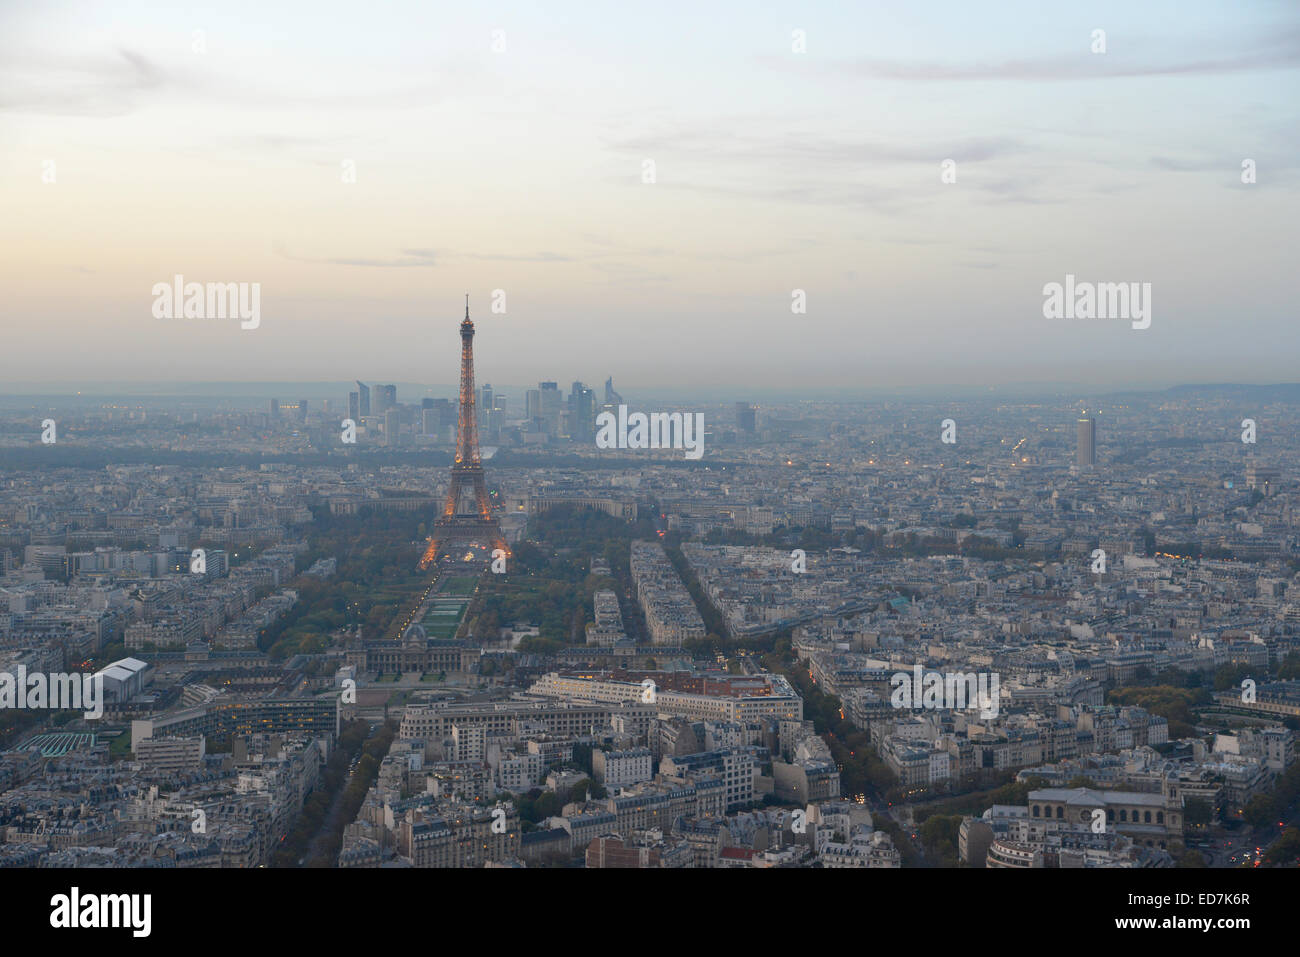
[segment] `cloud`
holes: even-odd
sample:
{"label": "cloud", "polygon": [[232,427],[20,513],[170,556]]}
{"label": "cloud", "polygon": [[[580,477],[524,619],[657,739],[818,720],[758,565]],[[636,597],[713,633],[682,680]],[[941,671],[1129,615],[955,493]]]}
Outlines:
{"label": "cloud", "polygon": [[66,116],[112,117],[134,112],[140,95],[164,89],[171,81],[151,60],[132,50],[118,49],[114,55],[82,56],[44,54],[38,57],[7,52],[0,59],[5,64],[0,76],[0,111],[29,112]]}
{"label": "cloud", "polygon": [[[778,136],[747,136],[725,121],[706,129],[676,128],[611,142],[608,147],[616,152],[639,156],[678,156],[766,165],[785,162],[806,170],[809,165],[824,168],[859,169],[865,166],[893,163],[938,162],[946,157],[960,162],[974,163],[1027,152],[1031,149],[1025,142],[1008,137],[984,137],[922,142],[910,138],[903,142],[893,143],[876,140],[833,138],[820,134],[785,130]],[[750,120],[755,126],[771,126],[766,121]]]}
{"label": "cloud", "polygon": [[292,254],[283,243],[275,243],[274,248],[277,255],[293,261],[320,264],[391,268],[435,267],[441,259],[462,259],[492,261],[553,263],[574,261],[572,257],[550,252],[541,252],[531,255],[490,254],[474,253],[449,253],[429,248],[404,248],[399,251],[401,255],[387,258],[351,257],[308,257]]}
{"label": "cloud", "polygon": [[[736,130],[741,122],[768,128],[772,123],[736,119],[717,121],[708,127],[678,126],[608,142],[610,150],[631,157],[654,156],[658,162],[659,177],[654,189],[689,191],[803,205],[867,208],[892,215],[919,201],[934,197],[934,192],[900,190],[895,180],[885,187],[862,183],[863,176],[890,167],[933,165],[937,184],[939,161],[950,157],[960,164],[976,164],[1034,152],[1036,148],[1013,137],[957,137],[949,140],[902,138],[896,143],[877,139],[851,138],[785,129],[778,135],[755,135]],[[716,181],[718,165],[725,164],[730,175],[724,184]],[[1009,186],[1001,190],[1009,198],[1019,198]],[[623,183],[626,177],[610,180]]]}
{"label": "cloud", "polygon": [[472,253],[457,254],[454,258],[494,261],[527,262],[569,262],[574,261],[572,257],[550,252],[544,251],[529,255],[486,254]]}
{"label": "cloud", "polygon": [[326,257],[305,257],[292,254],[282,242],[276,242],[273,247],[276,254],[291,261],[318,264],[388,268],[435,267],[435,251],[430,249],[408,248],[400,250],[401,256],[390,258]]}
{"label": "cloud", "polygon": [[[446,59],[431,68],[434,76],[429,83],[399,88],[357,91],[341,77],[332,78],[339,90],[330,90],[325,82],[315,82],[307,93],[254,84],[242,75],[221,75],[209,69],[197,70],[190,64],[163,69],[155,60],[135,50],[119,49],[113,54],[74,54],[0,49],[0,111],[103,117],[123,116],[138,110],[148,98],[175,93],[185,94],[191,102],[226,105],[245,110],[320,110],[365,111],[420,108],[447,100],[448,96],[499,90],[502,82],[472,58]],[[260,144],[275,147],[274,136]],[[287,136],[281,145],[296,145]]]}
{"label": "cloud", "polygon": [[[1250,38],[1237,51],[1189,56],[1176,55],[1144,62],[1116,51],[1113,42],[1109,53],[1091,54],[1087,35],[1082,36],[1078,50],[1047,57],[1021,58],[973,63],[900,61],[877,58],[858,58],[834,62],[824,66],[821,72],[837,75],[920,82],[965,81],[1066,81],[1190,75],[1209,75],[1300,68],[1300,28],[1291,26]],[[762,62],[769,66],[787,70],[795,68],[790,57],[762,57]],[[1148,44],[1144,49],[1159,55],[1161,51]],[[1217,49],[1225,45],[1221,38],[1214,41]]]}
{"label": "cloud", "polygon": [[[1247,154],[1237,157],[1177,159],[1162,156],[1151,156],[1148,165],[1159,170],[1175,172],[1209,172],[1225,174],[1235,184],[1241,172],[1243,160],[1247,158]],[[1249,156],[1256,160],[1257,166],[1266,165],[1272,170],[1290,169],[1300,165],[1300,157],[1283,152],[1277,156],[1262,160],[1257,156]]]}

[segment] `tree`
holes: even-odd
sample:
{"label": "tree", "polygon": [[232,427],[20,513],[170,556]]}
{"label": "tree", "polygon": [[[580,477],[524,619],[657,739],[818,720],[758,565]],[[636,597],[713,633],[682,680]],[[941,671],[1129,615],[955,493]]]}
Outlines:
{"label": "tree", "polygon": [[1268,864],[1290,864],[1300,859],[1300,829],[1292,827],[1287,829],[1282,836],[1265,854],[1264,861]]}
{"label": "tree", "polygon": [[1191,798],[1186,801],[1184,807],[1185,824],[1197,826],[1205,826],[1211,822],[1213,810],[1208,801],[1200,798]]}
{"label": "tree", "polygon": [[1284,680],[1292,680],[1300,677],[1300,655],[1295,652],[1290,652],[1285,657],[1279,668],[1278,675],[1279,679]]}
{"label": "tree", "polygon": [[1243,818],[1253,827],[1267,827],[1275,818],[1274,801],[1269,797],[1262,794],[1257,794],[1247,803],[1243,810]]}
{"label": "tree", "polygon": [[919,837],[926,851],[930,856],[938,858],[947,866],[956,866],[958,859],[958,832],[963,819],[961,815],[936,815],[927,819],[920,827]]}

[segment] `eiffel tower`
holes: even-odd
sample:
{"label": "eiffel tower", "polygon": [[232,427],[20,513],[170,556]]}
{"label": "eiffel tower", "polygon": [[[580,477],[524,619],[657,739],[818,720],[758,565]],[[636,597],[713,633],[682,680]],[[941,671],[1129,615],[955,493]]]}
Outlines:
{"label": "eiffel tower", "polygon": [[[467,293],[465,317],[460,325],[461,355],[457,449],[451,472],[451,480],[442,514],[437,520],[419,567],[423,570],[436,561],[441,549],[450,544],[459,544],[484,549],[486,542],[509,553],[498,523],[492,515],[478,443],[472,342],[475,329],[470,319]],[[468,508],[461,508],[464,499],[469,499]]]}

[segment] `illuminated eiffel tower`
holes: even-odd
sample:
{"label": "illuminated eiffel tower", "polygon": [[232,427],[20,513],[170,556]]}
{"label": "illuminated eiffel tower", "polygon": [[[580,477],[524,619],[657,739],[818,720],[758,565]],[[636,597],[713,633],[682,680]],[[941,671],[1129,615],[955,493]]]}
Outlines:
{"label": "illuminated eiffel tower", "polygon": [[492,515],[478,443],[472,342],[475,329],[470,319],[467,293],[465,318],[460,325],[461,355],[457,449],[451,472],[451,480],[442,514],[436,522],[419,567],[423,570],[437,560],[440,550],[452,544],[481,549],[491,546],[509,552],[498,523]]}

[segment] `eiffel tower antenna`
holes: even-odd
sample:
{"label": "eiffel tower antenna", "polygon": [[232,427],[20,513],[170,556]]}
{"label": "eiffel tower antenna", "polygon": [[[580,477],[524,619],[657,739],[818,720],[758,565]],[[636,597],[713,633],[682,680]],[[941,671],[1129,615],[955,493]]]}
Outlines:
{"label": "eiffel tower antenna", "polygon": [[[437,520],[419,567],[423,569],[436,561],[441,547],[451,542],[479,542],[488,538],[494,547],[508,550],[498,523],[492,514],[478,442],[473,349],[474,326],[469,316],[469,298],[467,292],[465,317],[460,325],[461,359],[457,445],[448,492],[442,514]],[[461,512],[460,507],[464,493],[473,490],[474,512]]]}

